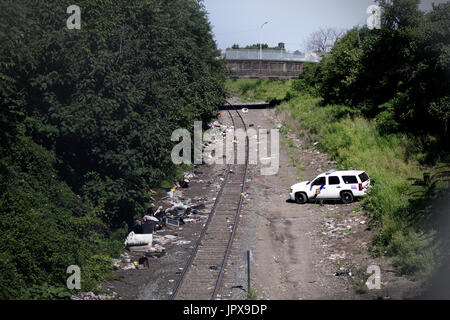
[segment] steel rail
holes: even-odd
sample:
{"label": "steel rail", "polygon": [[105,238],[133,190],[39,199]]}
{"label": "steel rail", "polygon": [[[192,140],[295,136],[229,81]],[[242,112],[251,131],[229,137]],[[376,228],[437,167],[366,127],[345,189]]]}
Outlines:
{"label": "steel rail", "polygon": [[[177,281],[170,297],[170,300],[174,300],[179,292],[185,278],[197,254],[199,248],[202,244],[209,225],[213,218],[218,204],[226,185],[232,165],[228,165],[226,169],[226,174],[220,188],[213,206],[209,214],[208,218],[194,247],[191,254],[185,264],[180,276]],[[212,300],[216,299],[217,293],[220,288],[223,277],[224,270],[229,254],[231,251],[232,245],[236,231],[244,195],[248,167],[249,149],[249,140],[246,134],[246,156],[245,167],[238,206],[235,215],[232,229],[218,276],[215,284],[213,293],[211,297]],[[239,111],[235,110],[235,111],[239,116],[244,126],[245,131],[247,131],[247,127],[244,120]],[[236,123],[234,117],[228,109],[227,111],[230,116],[234,128],[236,128]],[[236,131],[234,137],[236,140]]]}
{"label": "steel rail", "polygon": [[[216,299],[217,293],[220,289],[223,277],[224,271],[232,246],[234,238],[238,224],[242,205],[245,195],[244,195],[246,183],[248,169],[249,153],[249,139],[246,133],[246,154],[245,167],[243,181],[241,188],[240,198],[239,203],[237,208],[232,230],[222,264],[219,273],[213,293],[211,299],[214,300]],[[247,134],[247,127],[243,118],[239,111],[235,110],[239,116],[244,126],[245,131]]]}

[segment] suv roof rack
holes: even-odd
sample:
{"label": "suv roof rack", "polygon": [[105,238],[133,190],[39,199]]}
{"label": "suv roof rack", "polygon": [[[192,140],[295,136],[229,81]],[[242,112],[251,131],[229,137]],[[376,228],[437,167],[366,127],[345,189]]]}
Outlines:
{"label": "suv roof rack", "polygon": [[332,169],[328,171],[324,174],[328,175],[338,170],[334,169]]}

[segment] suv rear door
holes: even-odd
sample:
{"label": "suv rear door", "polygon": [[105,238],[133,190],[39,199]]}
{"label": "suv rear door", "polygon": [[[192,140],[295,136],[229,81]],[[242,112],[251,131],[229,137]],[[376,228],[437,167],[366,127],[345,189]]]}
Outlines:
{"label": "suv rear door", "polygon": [[341,185],[341,181],[339,177],[340,176],[328,176],[327,179],[327,183],[325,192],[321,191],[325,194],[323,196],[328,199],[339,199],[340,197]]}
{"label": "suv rear door", "polygon": [[356,176],[357,175],[343,175],[342,178],[344,184],[343,189],[347,190],[351,190],[353,194],[358,193],[359,189],[359,182]]}

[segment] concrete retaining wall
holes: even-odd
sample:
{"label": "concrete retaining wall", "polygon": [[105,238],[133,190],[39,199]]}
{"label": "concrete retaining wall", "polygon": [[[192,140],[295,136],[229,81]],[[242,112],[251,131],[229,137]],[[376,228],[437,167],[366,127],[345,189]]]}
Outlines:
{"label": "concrete retaining wall", "polygon": [[303,62],[297,61],[288,61],[266,60],[227,60],[227,64],[230,78],[298,78],[298,74],[303,73]]}

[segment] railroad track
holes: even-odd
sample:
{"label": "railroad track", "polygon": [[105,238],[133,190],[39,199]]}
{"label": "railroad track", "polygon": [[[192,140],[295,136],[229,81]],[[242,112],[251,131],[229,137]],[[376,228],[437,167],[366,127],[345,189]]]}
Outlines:
{"label": "railroad track", "polygon": [[[171,295],[170,300],[178,299],[183,300],[214,300],[219,292],[228,257],[230,253],[239,220],[248,170],[248,154],[249,148],[248,137],[246,137],[246,153],[244,165],[233,164],[227,165],[224,178],[212,209],[192,252],[187,261]],[[246,131],[247,127],[241,114],[236,110],[226,110],[233,123],[234,128],[242,128]],[[234,144],[234,151],[236,155],[238,145]]]}

